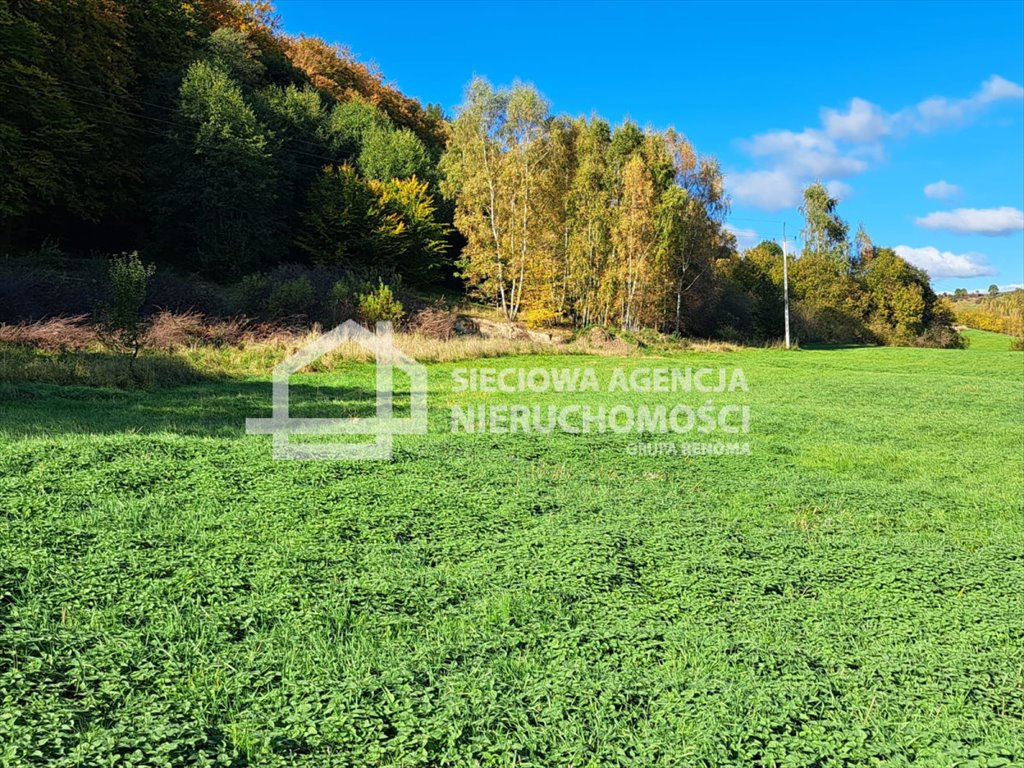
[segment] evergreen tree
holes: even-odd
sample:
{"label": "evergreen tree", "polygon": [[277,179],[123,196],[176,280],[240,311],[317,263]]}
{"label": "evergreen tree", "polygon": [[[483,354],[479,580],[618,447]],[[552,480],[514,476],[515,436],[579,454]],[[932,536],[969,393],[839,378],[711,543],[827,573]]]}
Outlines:
{"label": "evergreen tree", "polygon": [[180,127],[170,134],[167,149],[168,160],[162,169],[159,221],[165,255],[173,259],[177,243],[185,244],[186,266],[202,268],[214,274],[237,274],[259,266],[272,256],[278,224],[274,206],[277,175],[271,155],[267,131],[243,97],[240,87],[221,66],[204,60],[190,66],[180,88],[178,110]]}

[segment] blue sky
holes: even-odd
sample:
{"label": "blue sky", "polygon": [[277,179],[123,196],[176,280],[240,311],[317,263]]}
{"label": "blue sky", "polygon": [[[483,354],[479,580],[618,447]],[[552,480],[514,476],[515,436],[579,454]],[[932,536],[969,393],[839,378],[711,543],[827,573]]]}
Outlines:
{"label": "blue sky", "polygon": [[496,84],[530,81],[548,97],[555,112],[601,115],[616,124],[626,118],[658,128],[673,126],[685,133],[699,150],[720,158],[734,206],[730,221],[742,244],[766,237],[779,238],[784,220],[790,233],[798,232],[802,220],[796,208],[800,186],[816,178],[829,183],[841,199],[840,212],[853,226],[862,221],[877,244],[899,247],[904,256],[929,270],[938,290],[1024,284],[1024,29],[1024,2],[814,4],[810,3],[637,3],[331,2],[327,0],[277,0],[280,21],[286,32],[313,34],[347,45],[361,60],[373,60],[389,81],[421,101],[439,103],[452,115],[470,78],[481,74]]}

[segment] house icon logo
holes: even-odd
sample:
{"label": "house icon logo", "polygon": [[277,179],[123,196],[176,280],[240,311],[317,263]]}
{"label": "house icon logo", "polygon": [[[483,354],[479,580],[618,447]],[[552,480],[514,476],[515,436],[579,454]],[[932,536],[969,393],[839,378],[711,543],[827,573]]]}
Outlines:
{"label": "house icon logo", "polygon": [[[273,414],[271,418],[251,418],[246,420],[247,434],[272,434],[273,458],[288,460],[389,460],[392,456],[394,434],[427,434],[427,373],[424,367],[394,346],[391,322],[377,322],[376,333],[349,319],[276,365],[272,377],[273,394],[272,398]],[[293,374],[349,341],[357,343],[374,354],[376,369],[376,416],[371,418],[292,418],[289,414],[289,382]],[[410,380],[410,417],[398,418],[393,417],[393,374],[395,367],[405,373]],[[373,435],[373,442],[292,442],[291,435]]]}

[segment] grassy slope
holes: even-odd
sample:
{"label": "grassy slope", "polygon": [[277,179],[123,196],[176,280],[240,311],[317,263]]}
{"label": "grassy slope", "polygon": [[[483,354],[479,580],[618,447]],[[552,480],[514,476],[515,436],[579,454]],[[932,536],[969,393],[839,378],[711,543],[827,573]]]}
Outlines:
{"label": "grassy slope", "polygon": [[974,350],[983,351],[1005,351],[1009,349],[1014,340],[1014,337],[1003,334],[969,328],[960,332],[967,339],[969,347]]}
{"label": "grassy slope", "polygon": [[[624,452],[629,436],[451,436],[444,405],[467,399],[449,392],[453,365],[432,366],[432,433],[398,439],[395,462],[384,464],[272,462],[267,438],[244,436],[243,418],[268,412],[265,380],[207,384],[146,394],[23,385],[5,390],[0,412],[0,765],[95,765],[101,756],[137,754],[135,765],[182,765],[193,759],[262,765],[952,765],[972,757],[1024,760],[1024,424],[1024,357],[977,343],[966,351],[875,348],[799,352],[749,351],[652,359],[528,358],[485,365],[595,365],[606,380],[613,365],[743,366],[750,386],[753,455],[743,457],[636,457]],[[370,368],[352,363],[341,374],[306,376],[296,391],[308,399],[333,397],[354,413],[373,380]],[[473,395],[482,402],[523,402],[526,396]],[[616,404],[623,396],[600,394],[588,402]],[[696,394],[646,400],[703,402]],[[552,393],[538,402],[571,402]]]}

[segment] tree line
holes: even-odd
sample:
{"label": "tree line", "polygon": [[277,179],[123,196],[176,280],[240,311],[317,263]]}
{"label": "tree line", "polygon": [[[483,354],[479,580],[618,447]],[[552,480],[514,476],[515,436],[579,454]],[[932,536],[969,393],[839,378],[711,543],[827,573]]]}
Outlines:
{"label": "tree line", "polygon": [[[509,319],[533,325],[606,326],[762,342],[782,335],[782,253],[769,241],[741,253],[724,223],[730,206],[719,164],[677,132],[556,114],[532,85],[495,86],[475,79],[452,119],[385,84],[380,74],[320,38],[285,35],[265,0],[0,0],[0,143],[0,248],[7,253],[29,250],[49,238],[69,253],[140,251],[144,258],[188,275],[234,285],[287,264],[353,271],[425,292],[456,286],[497,307]],[[948,309],[932,290],[927,276],[888,249],[874,246],[862,228],[854,239],[825,188],[817,183],[805,190],[803,247],[790,271],[795,331],[802,340],[954,345],[958,341]]]}
{"label": "tree line", "polygon": [[0,0],[0,98],[5,106],[0,116],[0,237],[5,250],[28,247],[50,237],[78,252],[140,250],[149,258],[184,271],[228,280],[287,261],[352,262],[432,277],[449,245],[450,216],[437,206],[437,162],[445,147],[447,126],[439,107],[424,107],[393,88],[344,49],[312,37],[291,37],[279,31],[269,3],[229,0]]}
{"label": "tree line", "polygon": [[[730,206],[716,159],[698,153],[686,138],[674,130],[644,130],[630,121],[613,128],[604,120],[553,116],[544,97],[528,84],[499,89],[479,78],[468,87],[441,162],[442,190],[455,201],[454,223],[466,238],[459,263],[469,291],[499,307],[507,317],[533,324],[600,325],[756,341],[780,339],[784,326],[783,252],[778,244],[769,240],[741,254],[724,222]],[[804,190],[802,251],[792,263],[793,320],[798,336],[809,341],[850,341],[948,346],[959,344],[951,312],[933,291],[927,274],[886,248],[876,248],[862,226],[851,244],[848,225],[838,214],[838,201],[818,182]]]}
{"label": "tree line", "polygon": [[[801,236],[804,245],[789,266],[792,323],[799,339],[823,342],[852,342],[949,347],[960,347],[964,343],[954,328],[955,317],[950,303],[934,293],[927,273],[904,260],[892,248],[876,246],[861,225],[851,242],[848,223],[839,216],[838,202],[821,183],[810,184],[804,191],[801,209],[805,221]],[[780,338],[784,306],[782,247],[770,240],[740,254],[734,251],[715,265],[720,281],[718,314],[720,335],[768,340]]]}
{"label": "tree line", "polygon": [[688,140],[674,131],[645,131],[628,121],[613,130],[605,120],[552,116],[544,98],[530,85],[496,89],[480,78],[472,83],[452,128],[447,154],[443,157],[444,189],[455,200],[455,224],[467,239],[459,262],[470,290],[497,304],[509,319],[523,318],[534,325],[562,321],[583,324],[615,325],[630,329],[670,326],[678,332],[697,307],[690,297],[700,295],[698,283],[708,272],[715,256],[728,248],[722,217],[729,210],[717,161],[698,155]]}

